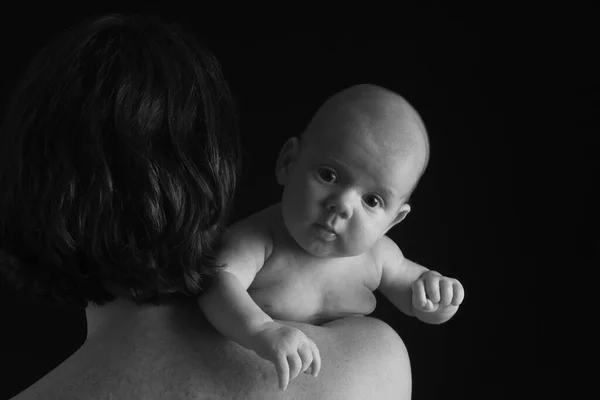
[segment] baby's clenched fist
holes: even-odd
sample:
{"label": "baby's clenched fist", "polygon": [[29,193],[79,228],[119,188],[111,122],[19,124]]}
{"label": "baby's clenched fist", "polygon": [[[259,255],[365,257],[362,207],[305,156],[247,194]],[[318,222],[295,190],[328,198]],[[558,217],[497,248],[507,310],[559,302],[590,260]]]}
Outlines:
{"label": "baby's clenched fist", "polygon": [[430,270],[422,274],[412,285],[413,296],[412,297],[413,307],[424,312],[434,312],[438,310],[442,312],[449,306],[459,306],[462,302],[464,298],[464,289],[461,283],[457,279],[446,277],[435,271]]}

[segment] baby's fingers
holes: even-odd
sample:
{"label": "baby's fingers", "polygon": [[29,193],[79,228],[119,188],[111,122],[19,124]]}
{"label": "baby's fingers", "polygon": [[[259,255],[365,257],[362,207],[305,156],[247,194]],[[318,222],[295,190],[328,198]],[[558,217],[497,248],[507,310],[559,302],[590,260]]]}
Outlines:
{"label": "baby's fingers", "polygon": [[284,391],[285,391],[289,382],[290,372],[287,357],[283,354],[278,357],[277,362],[275,365],[278,377],[279,384],[279,388]]}
{"label": "baby's fingers", "polygon": [[463,302],[464,298],[464,289],[462,285],[459,281],[455,281],[453,284],[453,292],[454,296],[452,300],[452,305],[457,306],[458,306]]}
{"label": "baby's fingers", "polygon": [[412,285],[413,301],[413,305],[418,308],[423,309],[427,306],[427,301],[424,284],[422,280],[418,278]]}
{"label": "baby's fingers", "polygon": [[303,373],[307,371],[311,365],[313,361],[313,354],[309,346],[307,345],[303,345],[298,351],[302,363],[300,372],[304,372]]}
{"label": "baby's fingers", "polygon": [[312,376],[317,377],[320,371],[321,367],[321,359],[320,352],[318,348],[314,343],[313,341],[311,348],[313,357],[312,368]]}
{"label": "baby's fingers", "polygon": [[300,372],[303,365],[302,359],[301,359],[300,355],[296,352],[287,355],[287,359],[289,364],[290,370],[289,380],[290,382],[298,376]]}
{"label": "baby's fingers", "polygon": [[440,301],[441,305],[445,306],[449,306],[453,300],[453,282],[449,280],[445,279],[444,279],[440,281],[440,285],[441,299]]}
{"label": "baby's fingers", "polygon": [[440,302],[440,281],[439,277],[434,275],[432,277],[431,274],[425,283],[427,296],[432,302],[436,304]]}
{"label": "baby's fingers", "polygon": [[434,312],[437,311],[440,306],[440,304],[438,303],[434,303],[430,300],[429,299],[427,300],[426,311],[430,312]]}
{"label": "baby's fingers", "polygon": [[[318,347],[311,340],[311,342],[306,349],[311,355],[301,356],[303,361],[303,367],[302,372],[317,378],[321,368],[321,362],[320,353]],[[309,365],[305,367],[304,361],[310,359]]]}

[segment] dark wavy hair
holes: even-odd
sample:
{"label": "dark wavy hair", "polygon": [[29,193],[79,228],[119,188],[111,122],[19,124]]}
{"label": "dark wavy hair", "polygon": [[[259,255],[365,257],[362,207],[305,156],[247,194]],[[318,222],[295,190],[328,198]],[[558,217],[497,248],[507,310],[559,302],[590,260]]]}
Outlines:
{"label": "dark wavy hair", "polygon": [[85,307],[91,302],[101,306],[117,298],[106,287],[115,287],[137,304],[160,304],[172,298],[198,296],[221,267],[215,263],[214,251],[228,216],[239,174],[240,148],[237,121],[232,95],[215,58],[181,23],[169,23],[155,15],[111,15],[91,17],[58,35],[35,56],[21,77],[10,100],[0,130],[0,271],[7,282],[37,303]]}

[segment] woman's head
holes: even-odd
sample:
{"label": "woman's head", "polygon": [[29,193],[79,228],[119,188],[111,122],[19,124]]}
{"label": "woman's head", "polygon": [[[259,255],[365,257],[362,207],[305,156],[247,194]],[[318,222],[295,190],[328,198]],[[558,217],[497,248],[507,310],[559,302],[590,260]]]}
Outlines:
{"label": "woman's head", "polygon": [[108,284],[139,304],[158,303],[164,298],[198,295],[207,281],[219,268],[213,259],[213,250],[232,201],[238,172],[239,144],[233,101],[227,84],[213,55],[179,27],[152,16],[109,15],[88,19],[55,38],[34,58],[16,86],[0,128],[0,269],[10,283],[43,301],[86,307],[88,300],[101,305],[115,298],[106,288]]}

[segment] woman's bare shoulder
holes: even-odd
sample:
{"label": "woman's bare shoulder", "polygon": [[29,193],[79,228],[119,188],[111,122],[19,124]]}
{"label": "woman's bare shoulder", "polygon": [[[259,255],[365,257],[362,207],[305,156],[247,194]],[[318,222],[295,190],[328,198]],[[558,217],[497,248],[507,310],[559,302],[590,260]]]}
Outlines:
{"label": "woman's bare shoulder", "polygon": [[322,369],[317,379],[303,373],[291,383],[285,393],[279,390],[274,366],[253,353],[207,329],[202,331],[193,328],[188,333],[154,339],[148,336],[131,343],[132,348],[118,344],[101,346],[103,354],[76,353],[59,367],[13,400],[36,399],[116,399],[120,398],[149,400],[169,398],[188,399],[344,399],[348,400],[369,398],[386,399],[409,399],[411,391],[411,374],[408,356],[402,340],[387,324],[369,317],[348,317],[319,326],[287,322],[303,330],[319,346],[322,359]]}
{"label": "woman's bare shoulder", "polygon": [[[358,316],[335,320],[323,325],[324,332],[312,332],[316,327],[310,325],[296,326],[304,331],[318,344],[320,348],[325,348],[329,362],[323,359],[322,372],[326,365],[330,366],[332,375],[327,383],[329,387],[324,389],[332,398],[363,399],[367,398],[388,399],[411,399],[412,379],[408,352],[403,342],[397,333],[387,324],[375,318]],[[337,393],[345,392],[344,396],[338,397]],[[320,374],[317,380],[322,378]]]}

